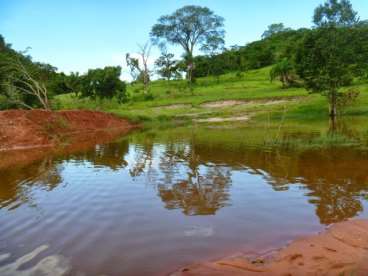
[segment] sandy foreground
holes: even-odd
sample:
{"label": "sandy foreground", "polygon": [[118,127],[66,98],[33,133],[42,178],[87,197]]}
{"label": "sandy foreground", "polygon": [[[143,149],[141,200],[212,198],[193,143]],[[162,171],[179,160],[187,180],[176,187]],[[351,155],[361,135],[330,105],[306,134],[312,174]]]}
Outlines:
{"label": "sandy foreground", "polygon": [[368,220],[352,220],[335,224],[330,227],[320,234],[304,238],[294,241],[286,247],[277,251],[270,253],[256,256],[252,256],[241,254],[219,260],[194,264],[183,268],[171,274],[172,276],[185,275],[278,275],[286,276],[297,275],[356,275],[368,276]]}

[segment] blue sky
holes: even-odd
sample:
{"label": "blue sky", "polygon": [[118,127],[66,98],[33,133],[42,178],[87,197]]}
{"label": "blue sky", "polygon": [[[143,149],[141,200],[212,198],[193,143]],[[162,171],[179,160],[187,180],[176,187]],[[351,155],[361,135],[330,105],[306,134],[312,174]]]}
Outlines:
{"label": "blue sky", "polygon": [[[30,53],[34,60],[49,63],[66,72],[75,71],[84,72],[89,68],[95,68],[110,65],[123,65],[125,53],[137,51],[137,43],[143,43],[149,39],[149,32],[152,26],[160,16],[171,13],[176,9],[189,4],[206,6],[225,18],[226,46],[241,45],[258,39],[269,24],[283,22],[285,26],[295,28],[311,26],[311,19],[314,9],[323,0],[165,0],[0,0],[0,32],[16,50],[23,50],[31,46]],[[353,7],[359,14],[362,19],[368,18],[368,0],[352,0]],[[158,50],[153,50],[152,55],[154,59],[158,54]],[[180,49],[171,49],[175,53],[180,54]]]}

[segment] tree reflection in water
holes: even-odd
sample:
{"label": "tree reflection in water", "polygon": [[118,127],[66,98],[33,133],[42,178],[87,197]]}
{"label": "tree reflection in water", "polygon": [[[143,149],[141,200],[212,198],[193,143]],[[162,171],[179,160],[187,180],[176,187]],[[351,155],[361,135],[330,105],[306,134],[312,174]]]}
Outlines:
{"label": "tree reflection in water", "polygon": [[[231,182],[231,168],[218,166],[211,166],[202,163],[201,156],[197,153],[194,139],[188,143],[171,142],[164,145],[156,145],[156,147],[162,149],[157,151],[159,156],[153,156],[154,149],[153,140],[145,139],[146,144],[139,146],[140,151],[135,157],[135,164],[130,170],[132,176],[135,177],[146,173],[152,185],[153,183],[158,191],[158,195],[165,204],[166,209],[181,209],[185,215],[211,215],[215,214],[217,210],[227,205],[230,197],[228,189]],[[153,167],[153,159],[159,161],[157,167]]]}
{"label": "tree reflection in water", "polygon": [[[117,170],[126,167],[127,163],[124,158],[129,149],[129,142],[124,140],[119,143],[101,145],[97,145],[88,151],[78,152],[64,156],[57,156],[49,155],[24,167],[20,165],[6,169],[0,170],[0,208],[5,207],[9,209],[14,209],[25,203],[31,206],[37,206],[37,202],[33,198],[32,190],[38,187],[50,192],[64,181],[62,175],[64,168],[64,162],[84,163],[88,162],[96,166],[108,167],[112,170]],[[24,154],[24,152],[14,152],[14,155],[19,154]]]}
{"label": "tree reflection in water", "polygon": [[[272,186],[273,190],[287,192],[292,185],[301,189],[309,203],[314,205],[321,224],[328,224],[356,216],[363,210],[363,202],[368,196],[368,156],[366,152],[347,148],[335,148],[312,150],[292,150],[285,148],[266,149],[262,147],[249,147],[246,142],[242,143],[236,135],[233,141],[223,140],[221,130],[210,130],[218,132],[217,139],[210,139],[205,135],[199,135],[189,132],[178,139],[176,134],[164,138],[151,133],[138,133],[112,144],[100,145],[90,150],[64,156],[48,157],[23,168],[11,168],[0,172],[1,177],[0,198],[0,207],[15,208],[23,203],[38,204],[32,201],[31,187],[42,186],[46,191],[51,191],[62,182],[63,169],[66,162],[72,161],[81,164],[87,162],[96,167],[105,167],[115,171],[126,170],[132,179],[143,177],[145,182],[154,188],[167,209],[180,209],[186,215],[212,215],[222,208],[231,204],[231,187],[234,183],[233,174],[240,171],[253,175],[262,175],[264,182]],[[299,136],[306,140],[319,134],[317,133],[284,134],[284,139],[290,139],[290,135]],[[247,183],[235,183],[242,186]]]}
{"label": "tree reflection in water", "polygon": [[[322,224],[329,224],[356,216],[364,209],[362,203],[368,195],[368,175],[366,169],[368,165],[368,157],[367,153],[349,148],[335,148],[299,151],[280,148],[269,150],[245,146],[240,144],[230,147],[220,141],[204,141],[201,137],[197,139],[193,136],[185,142],[167,142],[163,145],[155,145],[162,148],[155,155],[153,142],[145,146],[150,151],[141,154],[142,160],[137,162],[137,167],[133,167],[130,171],[141,173],[150,172],[150,182],[156,186],[160,197],[168,209],[181,209],[185,215],[204,215],[215,214],[218,209],[230,204],[230,193],[229,188],[232,182],[232,171],[246,171],[250,174],[262,175],[266,183],[270,183],[275,191],[287,191],[291,185],[296,185],[305,191],[305,195],[310,203],[316,206],[316,213]],[[159,166],[152,166],[152,160],[159,160]],[[303,134],[304,138],[309,139],[308,135]],[[310,135],[315,136],[316,132]]]}
{"label": "tree reflection in water", "polygon": [[344,220],[355,216],[363,210],[362,202],[367,195],[368,187],[368,175],[366,169],[368,166],[368,158],[367,154],[349,149],[332,149],[330,150],[313,150],[301,152],[284,152],[280,151],[266,152],[248,152],[246,160],[244,162],[255,171],[263,170],[267,173],[265,177],[268,183],[271,184],[275,191],[284,191],[294,184],[301,184],[310,203],[316,206],[316,214],[319,218],[321,223],[328,224]]}
{"label": "tree reflection in water", "polygon": [[34,163],[24,168],[11,168],[5,171],[0,171],[1,180],[0,195],[0,208],[6,207],[10,209],[16,208],[25,202],[35,207],[38,204],[32,198],[31,190],[36,186],[48,191],[52,191],[56,187],[62,182],[62,177],[61,175],[63,168],[60,164],[53,162],[52,157],[47,157],[42,160]]}
{"label": "tree reflection in water", "polygon": [[217,210],[227,205],[230,198],[228,189],[231,182],[231,174],[229,168],[223,167],[213,167],[208,169],[205,175],[201,175],[188,173],[188,180],[183,180],[177,183],[171,184],[159,184],[158,186],[159,196],[165,204],[165,207],[169,209],[182,209],[185,215],[211,215],[215,214]]}

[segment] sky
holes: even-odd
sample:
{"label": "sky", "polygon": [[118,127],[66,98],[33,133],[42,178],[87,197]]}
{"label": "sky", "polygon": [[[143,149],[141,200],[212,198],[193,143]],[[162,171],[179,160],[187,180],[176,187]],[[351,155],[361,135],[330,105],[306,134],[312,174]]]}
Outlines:
{"label": "sky", "polygon": [[[194,5],[207,6],[217,14],[225,18],[226,46],[237,45],[242,45],[259,39],[269,24],[282,22],[287,27],[295,28],[310,27],[314,8],[324,1],[321,0],[192,0],[0,0],[0,33],[13,48],[20,51],[30,47],[29,53],[35,61],[45,62],[57,67],[61,71],[68,73],[72,71],[85,72],[89,69],[115,65],[123,66],[123,79],[130,79],[124,61],[126,53],[134,53],[138,51],[138,44],[143,44],[149,40],[149,33],[151,28],[160,16],[168,14],[185,5]],[[350,0],[361,19],[368,19],[368,0]],[[172,47],[168,49],[179,57],[182,51],[177,47]],[[152,49],[150,64],[159,54],[158,49]]]}

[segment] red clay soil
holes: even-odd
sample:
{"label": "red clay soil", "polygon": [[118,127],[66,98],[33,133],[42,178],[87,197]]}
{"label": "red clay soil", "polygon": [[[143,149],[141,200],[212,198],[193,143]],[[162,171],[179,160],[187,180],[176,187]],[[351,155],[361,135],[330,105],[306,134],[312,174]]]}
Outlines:
{"label": "red clay soil", "polygon": [[216,261],[200,263],[183,268],[172,274],[172,276],[207,275],[212,275],[216,276],[223,275],[245,276],[264,275],[296,276],[303,275],[341,275],[368,276],[368,220],[353,220],[335,224],[322,233],[295,241],[288,246],[278,251],[271,254],[255,256],[241,255],[231,257]]}
{"label": "red clay soil", "polygon": [[92,111],[84,111],[80,110],[72,111],[62,111],[56,112],[40,110],[10,110],[0,112],[0,151],[4,151],[18,149],[25,149],[39,147],[53,147],[63,142],[62,137],[80,135],[78,134],[105,130],[127,130],[136,127],[127,121],[107,113]]}

